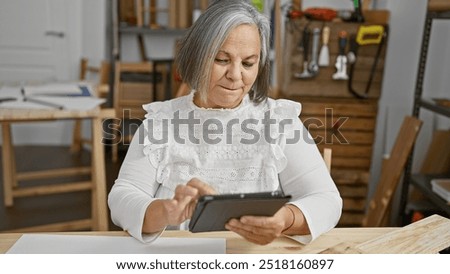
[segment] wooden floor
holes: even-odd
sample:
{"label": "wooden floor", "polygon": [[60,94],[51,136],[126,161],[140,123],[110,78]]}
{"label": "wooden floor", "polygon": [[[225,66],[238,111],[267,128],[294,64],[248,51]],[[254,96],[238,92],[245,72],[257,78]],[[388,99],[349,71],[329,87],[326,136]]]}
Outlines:
{"label": "wooden floor", "polygon": [[[3,184],[0,188],[0,231],[10,230],[14,230],[29,226],[48,224],[90,217],[91,203],[90,192],[86,191],[80,192],[35,197],[15,198],[13,207],[5,207],[3,199]],[[83,151],[80,153],[70,153],[69,147],[49,146],[15,146],[16,163],[18,171],[25,171],[75,166],[86,166],[90,164],[90,155],[89,151]],[[107,185],[107,192],[108,194],[116,178],[122,160],[124,156],[125,152],[121,151],[119,157],[119,161],[115,164],[111,162],[110,152],[107,146],[105,152],[105,158]],[[62,182],[61,178],[44,181],[21,182],[36,185],[52,182]],[[69,182],[84,179],[80,176],[76,177],[72,177],[64,178],[64,182]],[[117,226],[113,225],[110,220],[109,230],[121,230]],[[0,181],[2,181],[2,171],[0,167]]]}

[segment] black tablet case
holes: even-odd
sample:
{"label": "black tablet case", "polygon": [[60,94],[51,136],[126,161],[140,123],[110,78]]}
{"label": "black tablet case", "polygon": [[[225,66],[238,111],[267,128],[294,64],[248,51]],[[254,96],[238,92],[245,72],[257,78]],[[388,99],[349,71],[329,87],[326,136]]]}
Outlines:
{"label": "black tablet case", "polygon": [[272,216],[285,204],[289,201],[290,196],[285,196],[277,193],[268,192],[266,193],[234,194],[228,195],[208,195],[201,198],[198,203],[189,225],[189,231],[194,232],[221,231],[226,230],[224,226],[226,222],[232,218],[238,218],[245,215],[262,216]]}

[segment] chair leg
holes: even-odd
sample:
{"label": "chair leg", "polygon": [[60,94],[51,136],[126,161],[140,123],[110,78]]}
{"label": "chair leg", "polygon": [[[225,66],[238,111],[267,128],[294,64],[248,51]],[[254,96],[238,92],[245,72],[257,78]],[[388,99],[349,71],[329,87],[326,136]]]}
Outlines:
{"label": "chair leg", "polygon": [[81,137],[82,131],[81,133],[82,120],[78,119],[75,121],[73,132],[73,138],[71,148],[71,152],[76,153],[80,152],[82,147],[82,135]]}
{"label": "chair leg", "polygon": [[104,231],[108,231],[108,216],[106,202],[107,198],[106,189],[106,179],[104,157],[104,147],[102,141],[102,121],[100,117],[92,118],[92,177],[91,179],[94,185],[92,189],[92,226],[93,230]]}
{"label": "chair leg", "polygon": [[2,148],[2,158],[3,176],[4,198],[4,202],[5,206],[10,207],[8,206],[13,206],[13,187],[17,186],[16,169],[14,151],[12,144],[11,131],[11,125],[5,121],[2,125],[2,137],[3,141]]}
{"label": "chair leg", "polygon": [[112,147],[111,151],[112,153],[111,158],[112,156],[112,162],[115,163],[118,161],[118,155],[119,145],[122,139],[122,135],[120,131],[121,127],[121,122],[120,120],[118,121],[114,121],[112,124],[114,135],[112,142]]}

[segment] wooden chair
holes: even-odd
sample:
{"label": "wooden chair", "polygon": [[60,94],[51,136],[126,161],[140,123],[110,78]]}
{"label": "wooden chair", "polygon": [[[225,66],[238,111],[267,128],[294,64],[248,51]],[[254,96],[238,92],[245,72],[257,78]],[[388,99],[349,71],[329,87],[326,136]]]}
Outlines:
{"label": "wooden chair", "polygon": [[[90,229],[103,231],[108,230],[108,218],[106,202],[107,196],[104,157],[104,150],[102,142],[102,130],[101,120],[103,116],[103,110],[94,110],[90,111],[80,110],[44,110],[22,109],[0,109],[0,121],[2,128],[2,156],[4,205],[11,208],[14,204],[14,198],[21,198],[72,192],[91,191],[91,217],[82,219],[22,228],[10,232],[40,232],[78,230]],[[74,166],[30,171],[17,170],[11,128],[11,123],[63,120],[68,119],[91,119],[92,138],[91,157],[91,166]],[[40,183],[36,185],[32,183],[37,180],[65,177],[79,176],[82,175],[89,175],[90,179],[73,179],[78,181],[67,182],[63,181],[56,183],[44,184]],[[18,183],[23,181],[32,181],[24,185]]]}
{"label": "wooden chair", "polygon": [[[115,163],[118,159],[118,152],[119,144],[124,144],[130,141],[133,134],[132,129],[128,130],[130,132],[125,132],[124,121],[138,121],[139,123],[143,120],[146,113],[141,105],[151,102],[160,97],[160,93],[165,91],[166,73],[164,70],[158,70],[157,72],[161,79],[155,83],[153,73],[154,67],[151,62],[141,62],[137,63],[123,62],[118,61],[115,65],[114,90],[114,100],[115,120],[112,125],[114,132],[112,140],[112,159]],[[154,94],[153,84],[157,84],[157,94]]]}
{"label": "wooden chair", "polygon": [[[79,81],[92,81],[94,78],[96,83],[94,87],[95,88],[96,96],[100,98],[107,98],[109,91],[109,78],[110,64],[104,60],[99,67],[90,66],[88,63],[88,59],[82,58],[80,62]],[[84,121],[80,119],[75,120],[71,149],[72,152],[80,152],[84,144],[91,144],[91,140],[82,137],[82,121]]]}

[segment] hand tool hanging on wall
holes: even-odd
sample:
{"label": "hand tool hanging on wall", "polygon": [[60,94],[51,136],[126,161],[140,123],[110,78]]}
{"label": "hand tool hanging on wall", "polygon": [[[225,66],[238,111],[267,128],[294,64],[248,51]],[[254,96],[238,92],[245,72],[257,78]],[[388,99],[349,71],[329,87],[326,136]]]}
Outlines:
{"label": "hand tool hanging on wall", "polygon": [[346,31],[343,31],[339,32],[339,41],[338,39],[339,47],[339,52],[337,57],[336,60],[335,66],[337,70],[332,76],[333,81],[334,80],[346,80],[348,79],[347,70],[347,57],[345,53],[348,38],[347,37],[348,35]]}
{"label": "hand tool hanging on wall", "polygon": [[306,25],[303,32],[302,38],[303,58],[303,72],[294,74],[294,77],[301,79],[306,79],[314,77],[312,76],[314,75],[309,72],[308,65],[308,61],[309,43],[311,32],[309,29],[308,25]]}
{"label": "hand tool hanging on wall", "polygon": [[322,46],[320,51],[318,65],[321,67],[325,67],[329,65],[329,50],[328,45],[330,33],[330,27],[326,26],[324,26],[322,30]]}
{"label": "hand tool hanging on wall", "polygon": [[348,18],[344,19],[344,21],[351,22],[358,22],[360,23],[365,22],[364,15],[363,17],[362,9],[361,0],[350,0],[353,1],[354,10]]}
{"label": "hand tool hanging on wall", "polygon": [[319,71],[318,60],[319,43],[320,35],[320,28],[317,28],[317,27],[313,29],[313,37],[312,54],[311,61],[309,65],[309,71],[313,76],[317,75]]}
{"label": "hand tool hanging on wall", "polygon": [[331,21],[335,18],[337,17],[337,11],[333,9],[325,8],[316,8],[312,7],[314,8],[308,8],[303,11],[304,16],[308,19],[310,20],[327,21]]}
{"label": "hand tool hanging on wall", "polygon": [[[380,57],[385,38],[387,36],[387,32],[385,27],[381,25],[376,25],[364,26],[360,26],[356,35],[352,35],[350,39],[350,50],[348,55],[348,59],[350,64],[349,73],[348,89],[355,97],[360,99],[364,99],[368,98],[368,93],[370,89],[374,76],[378,61]],[[358,48],[362,46],[368,46],[371,45],[377,45],[377,50],[375,54],[368,80],[367,84],[363,92],[357,91],[353,88],[353,84],[355,68],[357,60]]]}

